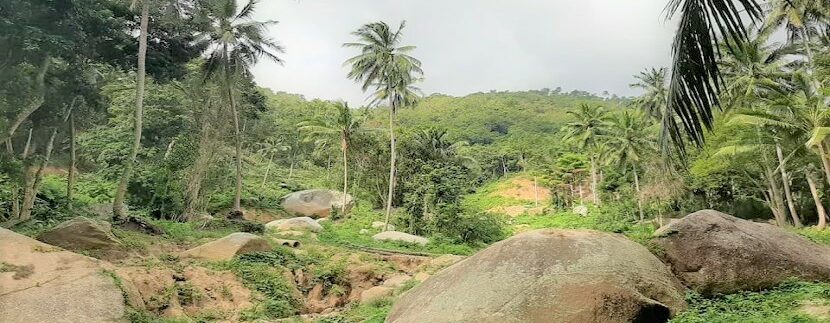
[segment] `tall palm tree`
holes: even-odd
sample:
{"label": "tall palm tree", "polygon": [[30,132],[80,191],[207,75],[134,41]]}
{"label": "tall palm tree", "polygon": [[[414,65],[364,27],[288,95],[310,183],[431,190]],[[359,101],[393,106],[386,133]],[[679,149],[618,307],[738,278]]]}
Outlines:
{"label": "tall palm tree", "polygon": [[567,112],[575,120],[565,125],[565,140],[575,142],[582,149],[587,150],[590,161],[590,166],[592,197],[594,203],[599,205],[600,201],[597,192],[598,187],[597,176],[598,149],[602,136],[607,133],[610,120],[609,115],[603,107],[583,104],[576,110]]}
{"label": "tall palm tree", "polygon": [[206,18],[210,23],[211,29],[202,35],[202,40],[208,49],[208,56],[204,66],[206,79],[211,78],[221,83],[233,117],[235,149],[236,187],[233,205],[234,211],[241,211],[241,197],[243,176],[242,169],[242,149],[240,125],[238,108],[235,101],[234,85],[239,78],[250,77],[250,67],[258,61],[261,56],[278,63],[283,61],[276,54],[284,53],[284,49],[266,35],[267,28],[277,23],[276,21],[255,21],[250,18],[254,12],[258,0],[250,0],[240,11],[235,0],[205,0],[204,6]]}
{"label": "tall palm tree", "polygon": [[300,130],[307,132],[312,135],[322,137],[330,137],[335,136],[339,138],[343,161],[343,200],[341,212],[344,216],[346,213],[346,203],[349,179],[348,174],[348,153],[351,146],[353,136],[359,133],[368,131],[361,126],[366,116],[357,116],[353,114],[351,110],[345,102],[338,102],[335,106],[337,110],[336,118],[321,119],[301,122],[298,126]]}
{"label": "tall palm tree", "polygon": [[[136,107],[134,113],[134,137],[130,155],[124,162],[124,168],[113,201],[113,214],[116,219],[122,219],[127,218],[124,209],[124,204],[127,189],[141,145],[141,141],[143,122],[143,106],[145,83],[146,67],[147,40],[149,20],[150,0],[140,0],[141,11],[139,33],[139,40],[138,57],[136,79]],[[138,0],[134,0],[131,6],[135,6]]]}
{"label": "tall palm tree", "polygon": [[402,39],[402,30],[405,26],[404,20],[394,32],[387,23],[381,21],[364,25],[351,34],[357,38],[356,42],[346,43],[342,46],[357,49],[361,52],[344,63],[351,66],[348,78],[360,83],[363,91],[374,89],[372,96],[375,103],[388,100],[389,110],[390,157],[390,171],[386,207],[385,230],[387,230],[392,208],[396,176],[396,155],[395,122],[397,110],[403,107],[414,105],[418,98],[417,88],[412,87],[423,74],[420,61],[409,55],[415,48],[414,46],[399,46]]}
{"label": "tall palm tree", "polygon": [[651,134],[647,131],[648,125],[642,114],[630,111],[624,111],[613,118],[610,124],[607,141],[607,146],[609,150],[610,159],[615,163],[625,169],[631,168],[633,175],[639,213],[640,221],[644,221],[644,217],[640,187],[639,167],[641,162],[650,152],[654,150],[654,142],[651,138]]}
{"label": "tall palm tree", "polygon": [[826,26],[830,17],[830,4],[825,1],[813,0],[773,0],[768,3],[769,11],[762,32],[766,34],[770,34],[783,26],[787,32],[788,38],[791,43],[800,42],[806,56],[808,63],[812,70],[813,58],[813,52],[810,44],[811,38],[819,32],[822,24]]}
{"label": "tall palm tree", "polygon": [[668,71],[665,67],[648,69],[635,76],[636,82],[631,84],[630,87],[640,89],[644,91],[643,95],[633,100],[631,104],[641,109],[653,120],[660,125],[659,146],[662,152],[667,155],[671,147],[671,126],[675,117],[669,110],[669,90],[667,80]]}

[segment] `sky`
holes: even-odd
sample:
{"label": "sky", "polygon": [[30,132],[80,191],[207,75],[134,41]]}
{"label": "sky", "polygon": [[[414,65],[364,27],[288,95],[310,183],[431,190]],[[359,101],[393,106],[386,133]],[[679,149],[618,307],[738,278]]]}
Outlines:
{"label": "sky", "polygon": [[677,23],[665,19],[664,8],[669,0],[357,0],[261,0],[254,18],[260,20],[276,20],[280,23],[270,29],[269,35],[285,47],[284,65],[262,61],[252,69],[258,85],[278,91],[301,94],[310,99],[345,100],[355,107],[364,104],[367,96],[356,83],[346,78],[348,68],[342,65],[345,60],[356,54],[355,49],[343,48],[341,44],[354,40],[350,33],[366,23],[381,20],[395,26],[406,19],[402,44],[417,46],[412,55],[422,61],[426,79],[419,86],[425,94],[439,93],[457,96],[492,90],[523,90],[561,87],[567,91],[577,89],[600,94],[604,91],[626,96],[639,94],[629,87],[634,75],[647,68],[669,66],[672,37]]}

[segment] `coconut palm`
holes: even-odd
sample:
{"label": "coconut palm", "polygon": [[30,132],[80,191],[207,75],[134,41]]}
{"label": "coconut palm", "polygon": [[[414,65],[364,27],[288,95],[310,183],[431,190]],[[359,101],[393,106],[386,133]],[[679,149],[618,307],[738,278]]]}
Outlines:
{"label": "coconut palm", "polygon": [[301,122],[298,126],[299,130],[306,132],[313,136],[328,138],[336,137],[339,139],[343,160],[343,200],[341,212],[344,216],[346,213],[346,200],[348,192],[348,185],[349,181],[348,172],[348,155],[351,145],[353,136],[359,133],[368,131],[371,129],[362,128],[362,124],[365,119],[365,115],[355,115],[345,102],[338,102],[335,106],[337,111],[336,118],[320,119]]}
{"label": "coconut palm", "polygon": [[732,45],[745,41],[748,37],[746,23],[760,21],[762,17],[762,9],[756,0],[670,0],[666,10],[670,18],[679,14],[679,25],[675,35],[673,47],[673,60],[669,85],[668,111],[679,119],[667,118],[669,134],[682,153],[684,149],[684,135],[697,145],[703,142],[704,129],[712,127],[713,110],[720,105],[719,96],[723,81],[718,61],[723,52],[716,48],[722,41]]}
{"label": "coconut palm", "polygon": [[364,25],[351,34],[357,38],[357,42],[345,43],[344,47],[358,49],[360,53],[344,62],[351,67],[348,78],[360,83],[363,91],[373,89],[372,97],[375,104],[388,100],[389,110],[390,157],[390,170],[386,208],[385,230],[387,230],[392,208],[396,175],[396,155],[395,122],[397,110],[403,107],[414,105],[418,97],[418,91],[413,85],[423,74],[420,61],[409,55],[415,48],[414,46],[401,46],[402,30],[405,26],[405,21],[400,24],[397,30],[392,30],[389,25],[382,21]]}
{"label": "coconut palm", "polygon": [[[143,117],[143,104],[144,96],[146,67],[147,39],[149,23],[150,0],[140,0],[141,11],[139,29],[139,38],[138,57],[136,77],[136,107],[134,113],[134,129],[133,142],[130,155],[124,162],[124,168],[118,185],[115,194],[113,202],[113,214],[116,219],[123,219],[127,217],[124,211],[124,202],[126,198],[127,187],[132,175],[137,156],[141,146],[141,142]],[[138,2],[134,0],[131,7],[134,7]]]}
{"label": "coconut palm", "polygon": [[644,217],[640,187],[640,183],[639,170],[641,162],[654,150],[654,142],[651,138],[651,134],[647,131],[648,125],[644,116],[639,113],[631,111],[624,111],[611,119],[606,142],[609,158],[612,162],[623,168],[632,170],[640,220],[644,222]]}
{"label": "coconut palm", "polygon": [[610,118],[604,107],[583,104],[576,110],[567,112],[575,120],[565,125],[565,140],[571,141],[577,144],[579,148],[586,150],[589,156],[590,162],[590,166],[592,197],[594,203],[599,205],[600,201],[597,192],[598,187],[597,176],[598,149],[602,136],[606,134],[609,126]]}
{"label": "coconut palm", "polygon": [[658,124],[660,128],[659,137],[659,147],[666,155],[671,148],[671,126],[675,116],[668,109],[669,90],[667,82],[667,77],[668,73],[667,68],[649,68],[634,77],[638,81],[629,85],[630,87],[643,90],[644,94],[633,100],[632,105],[641,109],[648,116]]}
{"label": "coconut palm", "polygon": [[204,13],[211,26],[210,30],[202,35],[201,40],[208,49],[208,54],[204,67],[206,79],[212,79],[221,84],[233,116],[235,149],[236,184],[233,211],[241,211],[241,196],[243,175],[242,170],[242,148],[239,115],[235,100],[234,85],[239,78],[250,77],[249,68],[258,61],[261,56],[278,63],[283,62],[276,54],[285,52],[283,48],[266,35],[268,27],[278,23],[274,21],[256,21],[250,20],[258,0],[250,0],[240,11],[235,0],[206,0],[204,4],[205,9]]}

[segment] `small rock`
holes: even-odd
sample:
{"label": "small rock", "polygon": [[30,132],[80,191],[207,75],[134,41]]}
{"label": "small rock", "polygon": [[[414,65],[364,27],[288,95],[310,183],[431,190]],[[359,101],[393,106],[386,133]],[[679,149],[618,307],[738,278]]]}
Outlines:
{"label": "small rock", "polygon": [[361,234],[368,234],[371,232],[367,229],[362,229],[358,232]]}
{"label": "small rock", "polygon": [[394,241],[425,245],[429,242],[427,238],[422,237],[402,232],[394,231],[386,231],[377,234],[373,236],[373,240],[384,241]]}
{"label": "small rock", "polygon": [[[374,221],[372,224],[372,228],[377,229],[384,230],[385,226],[386,228],[386,223],[381,221]],[[389,229],[386,231],[395,231],[396,229],[394,225],[390,224],[389,224],[387,229]]]}
{"label": "small rock", "polygon": [[354,200],[352,196],[347,194],[344,199],[343,193],[338,191],[322,189],[313,189],[291,193],[283,197],[282,206],[284,210],[290,214],[301,216],[307,216],[317,218],[324,218],[331,215],[332,210],[339,212],[345,202],[347,212],[354,206]]}
{"label": "small rock", "polygon": [[109,249],[120,245],[120,242],[112,233],[110,224],[106,222],[97,222],[85,217],[77,217],[70,220],[66,221],[47,231],[39,235],[37,239],[44,242],[70,250],[76,251],[100,249]]}
{"label": "small rock", "polygon": [[313,219],[309,217],[294,217],[296,218],[283,219],[270,222],[265,225],[266,229],[271,229],[281,231],[304,231],[319,232],[325,229],[317,222]]}
{"label": "small rock", "polygon": [[214,261],[230,260],[237,255],[247,253],[267,251],[272,250],[266,239],[250,233],[237,232],[217,240],[209,242],[194,248],[188,250],[182,253],[183,256],[198,258]]}
{"label": "small rock", "polygon": [[361,295],[361,299],[360,299],[362,303],[366,303],[386,297],[392,296],[394,291],[393,288],[382,286],[376,286],[364,291],[363,291]]}
{"label": "small rock", "polygon": [[385,280],[382,285],[386,287],[396,288],[401,286],[408,282],[408,281],[412,280],[412,277],[408,275],[404,274],[394,274]]}
{"label": "small rock", "polygon": [[574,213],[581,216],[587,216],[589,211],[587,206],[583,205],[578,205],[573,207],[573,213]]}

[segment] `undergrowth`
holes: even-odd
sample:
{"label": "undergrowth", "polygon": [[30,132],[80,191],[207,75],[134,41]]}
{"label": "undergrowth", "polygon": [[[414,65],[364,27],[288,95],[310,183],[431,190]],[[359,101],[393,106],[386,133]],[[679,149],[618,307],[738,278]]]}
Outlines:
{"label": "undergrowth", "polygon": [[710,298],[706,298],[691,292],[687,297],[689,308],[670,321],[674,323],[725,323],[740,322],[755,323],[828,322],[830,318],[813,317],[799,311],[800,307],[808,303],[826,306],[830,305],[830,283],[815,283],[791,281],[783,284],[776,288],[759,292],[742,292]]}

